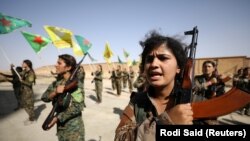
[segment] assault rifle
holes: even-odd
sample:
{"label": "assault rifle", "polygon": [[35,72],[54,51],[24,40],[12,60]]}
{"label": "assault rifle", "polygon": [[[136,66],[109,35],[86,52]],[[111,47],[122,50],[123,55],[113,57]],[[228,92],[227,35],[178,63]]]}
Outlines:
{"label": "assault rifle", "polygon": [[179,97],[177,101],[177,103],[188,103],[190,102],[192,97],[193,81],[194,76],[195,58],[196,50],[198,35],[198,31],[197,26],[192,29],[194,30],[184,32],[185,35],[192,35],[192,41],[190,45],[185,48],[185,52],[187,56],[187,60],[184,68],[182,72],[181,73],[181,94],[178,95]]}
{"label": "assault rifle", "polygon": [[42,126],[43,130],[48,130],[52,127],[47,126],[50,124],[54,117],[56,117],[59,113],[63,111],[69,106],[71,98],[71,93],[78,88],[78,82],[77,73],[80,67],[80,66],[86,55],[86,53],[76,66],[75,70],[73,72],[70,77],[65,84],[64,92],[62,94],[58,94],[53,100],[53,107],[51,111],[44,122]]}

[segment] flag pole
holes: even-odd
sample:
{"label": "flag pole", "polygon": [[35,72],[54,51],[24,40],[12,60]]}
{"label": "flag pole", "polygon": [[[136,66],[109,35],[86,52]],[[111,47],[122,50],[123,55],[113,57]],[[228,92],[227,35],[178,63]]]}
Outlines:
{"label": "flag pole", "polygon": [[[8,62],[10,64],[12,64],[9,58],[8,58],[6,53],[2,47],[0,47],[3,54],[5,58]],[[16,70],[16,68],[13,68],[14,71],[17,75],[19,79],[20,80],[21,80],[21,76],[20,75]]]}
{"label": "flag pole", "polygon": [[3,54],[3,55],[8,62],[10,65],[11,63],[11,62],[9,58],[7,57],[6,53],[2,47],[0,47]]}

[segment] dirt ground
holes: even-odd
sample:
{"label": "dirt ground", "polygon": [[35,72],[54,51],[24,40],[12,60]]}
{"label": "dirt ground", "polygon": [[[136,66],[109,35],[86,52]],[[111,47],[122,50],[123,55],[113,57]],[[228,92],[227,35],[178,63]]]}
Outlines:
{"label": "dirt ground", "polygon": [[[25,126],[23,121],[29,117],[23,109],[14,112],[16,106],[16,102],[11,84],[6,82],[0,83],[0,141],[45,141],[43,140],[52,141],[56,141],[57,139],[55,126],[48,131],[43,131],[42,124],[52,108],[51,103],[45,103],[40,100],[42,94],[50,83],[55,79],[51,77],[38,77],[36,86],[34,86],[35,110],[37,121],[31,125]],[[119,122],[121,113],[124,108],[128,103],[130,94],[127,89],[122,90],[121,96],[117,96],[115,91],[111,90],[111,83],[109,79],[104,79],[103,96],[103,101],[100,105],[96,103],[96,95],[94,89],[94,84],[91,83],[91,79],[89,78],[85,80],[86,107],[83,112],[83,118],[85,126],[85,141],[113,141],[115,133],[115,129]],[[250,117],[245,115],[240,115],[237,111],[227,115],[218,118],[224,124],[250,124]]]}

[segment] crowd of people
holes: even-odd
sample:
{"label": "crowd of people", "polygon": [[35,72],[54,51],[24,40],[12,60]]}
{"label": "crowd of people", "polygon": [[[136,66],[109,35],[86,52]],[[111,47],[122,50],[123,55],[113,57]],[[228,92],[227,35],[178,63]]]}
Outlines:
{"label": "crowd of people", "polygon": [[[203,125],[210,125],[219,124],[217,117],[199,120],[194,120],[191,102],[203,101],[215,98],[225,94],[225,76],[220,74],[216,63],[210,60],[204,61],[202,67],[202,74],[194,76],[194,84],[192,98],[189,103],[177,103],[178,95],[182,94],[179,89],[181,88],[181,73],[184,69],[187,58],[185,52],[183,44],[178,40],[174,38],[162,35],[156,32],[152,32],[145,40],[140,42],[143,49],[141,61],[138,74],[131,66],[122,67],[122,64],[112,68],[109,72],[112,90],[115,91],[117,96],[122,95],[122,89],[128,89],[131,94],[129,103],[123,111],[120,122],[117,126],[115,134],[115,141],[119,141],[125,138],[129,138],[132,140],[148,140],[153,141],[157,124],[166,125],[176,125],[181,124],[190,125],[194,124]],[[74,57],[68,54],[58,55],[58,59],[55,65],[56,72],[50,72],[57,78],[48,87],[42,95],[41,100],[45,102],[51,102],[54,104],[59,101],[61,108],[57,110],[57,114],[49,124],[49,129],[56,124],[58,140],[63,141],[68,140],[77,141],[81,141],[85,140],[85,129],[82,114],[83,108],[86,108],[84,84],[86,73],[83,66],[80,66],[75,76],[74,72],[76,69],[77,63]],[[16,109],[24,108],[28,115],[28,119],[23,124],[28,125],[35,121],[34,104],[34,94],[32,86],[36,83],[36,75],[30,60],[23,60],[22,67],[11,65],[11,75],[2,73],[0,74],[6,77],[8,81],[12,83],[14,92],[18,103]],[[238,70],[232,79],[232,85],[249,93],[250,89],[250,67],[246,67]],[[103,70],[102,65],[98,65],[95,71],[91,73],[93,78],[92,82],[95,87],[96,97],[96,103],[99,104],[103,102],[102,96],[103,90]],[[250,116],[250,103],[239,110],[242,114]],[[76,81],[78,85],[67,88],[68,81]],[[66,93],[70,93],[69,97],[65,96],[61,96]],[[69,101],[68,105],[66,101]]]}

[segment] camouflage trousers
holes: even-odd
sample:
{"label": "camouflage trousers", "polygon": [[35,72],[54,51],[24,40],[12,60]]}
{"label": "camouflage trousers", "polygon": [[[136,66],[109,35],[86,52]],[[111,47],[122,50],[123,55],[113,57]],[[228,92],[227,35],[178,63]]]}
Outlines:
{"label": "camouflage trousers", "polygon": [[95,89],[97,98],[97,102],[102,102],[102,97],[103,83],[100,81],[96,81],[95,84]]}
{"label": "camouflage trousers", "polygon": [[112,89],[115,90],[116,90],[116,86],[114,78],[113,80],[111,80]]}
{"label": "camouflage trousers", "polygon": [[127,88],[128,79],[127,81],[127,79],[123,79],[123,89]]}
{"label": "camouflage trousers", "polygon": [[121,95],[121,91],[122,87],[121,84],[121,80],[119,79],[118,78],[115,82],[116,87],[117,91],[117,95]]}
{"label": "camouflage trousers", "polygon": [[132,92],[133,88],[133,79],[129,79],[128,82],[130,94]]}
{"label": "camouflage trousers", "polygon": [[75,118],[68,121],[68,123],[67,123],[63,126],[58,126],[57,128],[57,132],[58,140],[61,141],[85,141],[85,129],[84,124],[82,118],[82,116],[79,116]]}
{"label": "camouflage trousers", "polygon": [[29,116],[29,120],[35,120],[34,104],[33,91],[28,89],[22,89],[21,92],[22,90],[21,95],[21,104]]}

